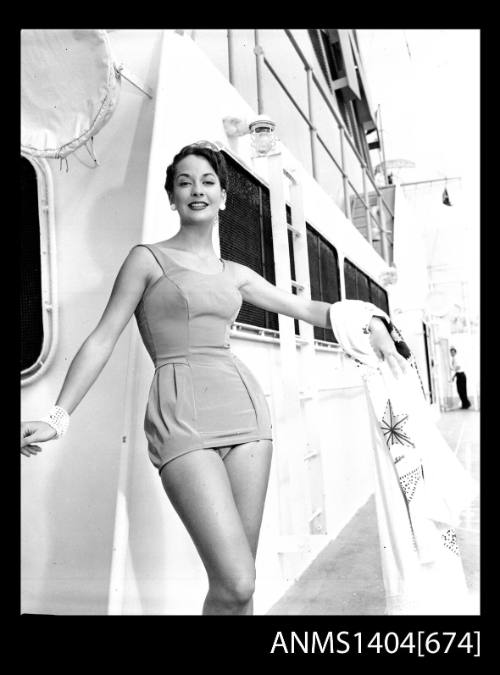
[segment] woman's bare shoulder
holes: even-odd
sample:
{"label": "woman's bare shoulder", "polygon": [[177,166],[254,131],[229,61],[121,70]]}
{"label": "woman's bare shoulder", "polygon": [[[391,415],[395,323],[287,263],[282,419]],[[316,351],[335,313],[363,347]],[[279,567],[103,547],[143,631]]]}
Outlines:
{"label": "woman's bare shoulder", "polygon": [[153,253],[148,247],[150,245],[139,244],[135,244],[129,251],[122,266],[122,272],[134,275],[139,275],[147,279],[153,274],[158,266]]}
{"label": "woman's bare shoulder", "polygon": [[244,285],[248,281],[250,276],[254,273],[252,269],[247,266],[237,262],[228,260],[224,260],[238,287]]}
{"label": "woman's bare shoulder", "polygon": [[126,258],[124,262],[131,262],[135,265],[141,265],[153,259],[152,252],[148,248],[152,244],[136,244],[130,249]]}

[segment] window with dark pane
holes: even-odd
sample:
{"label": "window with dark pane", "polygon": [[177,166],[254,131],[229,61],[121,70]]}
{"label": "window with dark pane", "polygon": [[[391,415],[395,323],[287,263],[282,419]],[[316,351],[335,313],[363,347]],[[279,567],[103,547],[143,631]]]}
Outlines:
{"label": "window with dark pane", "polygon": [[20,157],[21,208],[21,289],[20,300],[21,336],[21,372],[35,364],[42,351],[44,337],[43,332],[41,270],[40,233],[40,228],[38,208],[38,192],[36,172],[31,162],[24,157]]}
{"label": "window with dark pane", "polygon": [[344,259],[344,268],[346,295],[346,299],[357,299],[372,303],[389,314],[388,295],[386,291],[347,259]]}
{"label": "window with dark pane", "polygon": [[358,299],[357,286],[357,269],[349,260],[345,259],[344,262],[345,291],[346,299]]}
{"label": "window with dark pane", "polygon": [[389,315],[389,308],[388,295],[386,290],[384,289],[371,279],[370,280],[370,302],[371,302],[384,311]]}
{"label": "window with dark pane", "polygon": [[370,302],[370,293],[369,282],[370,280],[368,276],[360,270],[358,269],[356,273],[357,275],[357,285],[358,299],[366,302]]}
{"label": "window with dark pane", "polygon": [[[228,170],[228,190],[226,208],[219,216],[219,233],[221,254],[223,258],[237,262],[251,268],[271,283],[275,284],[274,262],[271,219],[269,189],[261,183],[230,156],[224,153]],[[276,313],[266,311],[244,301],[235,321],[278,331],[278,318]]]}
{"label": "window with dark pane", "polygon": [[370,302],[370,278],[365,274],[356,266],[347,259],[344,259],[344,268],[346,292],[346,299],[354,299]]}
{"label": "window with dark pane", "polygon": [[[340,284],[337,252],[334,246],[320,235],[313,227],[306,224],[311,292],[312,300],[322,301],[331,304],[340,300]],[[337,342],[333,331],[329,328],[314,326],[314,335],[316,339],[331,342]]]}

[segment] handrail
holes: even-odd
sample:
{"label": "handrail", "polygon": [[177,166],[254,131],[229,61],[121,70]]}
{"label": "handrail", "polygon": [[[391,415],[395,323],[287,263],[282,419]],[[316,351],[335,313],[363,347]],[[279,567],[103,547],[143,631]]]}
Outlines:
{"label": "handrail", "polygon": [[343,176],[347,174],[345,172],[342,167],[337,161],[319,134],[317,132],[316,136],[319,141],[325,150],[337,167]]}
{"label": "handrail", "polygon": [[[279,85],[307,125],[310,133],[312,170],[313,176],[317,180],[317,172],[315,146],[315,142],[319,142],[342,175],[344,195],[344,212],[347,219],[352,220],[349,186],[356,195],[365,209],[365,216],[367,223],[367,239],[372,246],[371,225],[372,215],[369,211],[369,205],[354,186],[346,169],[346,161],[344,140],[345,138],[362,172],[363,192],[367,197],[367,177],[377,198],[379,205],[378,224],[383,242],[383,250],[382,257],[388,261],[387,232],[385,225],[385,210],[394,220],[394,214],[392,209],[386,201],[381,190],[368,170],[368,165],[358,149],[342,117],[335,109],[329,97],[294,37],[289,29],[283,29],[305,69],[307,82],[308,113],[306,114],[282,80],[266,56],[259,40],[259,29],[254,29],[257,76],[257,93],[259,114],[263,114],[262,85],[262,76],[261,71],[264,65]],[[341,160],[340,164],[336,159],[314,125],[313,119],[312,88],[314,84],[337,125],[340,136],[341,154]]]}
{"label": "handrail", "polygon": [[[366,169],[367,165],[364,159],[360,154],[356,146],[355,145],[350,133],[342,119],[338,114],[323,90],[322,86],[312,70],[312,78],[328,107],[330,111],[333,115],[339,126],[344,132],[344,136],[352,150],[362,169]],[[374,180],[368,171],[365,172],[375,191],[380,197],[392,217],[395,217],[390,207],[385,200]]]}
{"label": "handrail", "polygon": [[[308,125],[310,129],[314,129],[314,125],[303,111],[274,69],[267,58],[264,55],[263,61],[294,106]],[[349,184],[367,210],[369,207],[354,186],[347,173],[337,161],[324,141],[316,130],[316,136],[331,159],[335,164],[343,176],[347,178]],[[370,179],[381,199],[387,207],[392,216],[392,210],[386,204],[375,183],[373,182],[369,173],[366,169],[366,163],[356,149],[350,136],[345,134],[347,128],[343,126],[344,133],[347,140],[351,147],[354,151],[364,173]],[[308,70],[312,73],[312,77],[315,79],[311,66],[307,66]],[[333,111],[334,109],[329,102],[330,109]],[[335,119],[339,119],[335,113]]]}
{"label": "handrail", "polygon": [[299,105],[295,100],[292,95],[288,90],[285,85],[281,80],[272,66],[266,57],[263,57],[263,61],[282,88],[285,92],[297,110],[301,115],[310,128],[312,128],[312,124],[305,113],[304,113]]}
{"label": "handrail", "polygon": [[[362,168],[366,168],[366,163],[364,159],[360,154],[342,118],[335,109],[325,92],[321,83],[318,79],[303,53],[300,47],[292,34],[290,29],[284,29],[284,31],[302,62],[305,68],[310,70],[312,79],[322,97],[338,125],[344,130],[346,138],[349,144]],[[378,187],[367,170],[367,175],[375,191],[381,198],[392,217],[394,217],[392,210],[385,201]]]}
{"label": "handrail", "polygon": [[365,164],[364,160],[360,155],[354,143],[350,137],[350,133],[344,122],[344,121],[332,105],[330,100],[324,91],[322,85],[316,76],[312,68],[303,54],[301,49],[290,30],[291,29],[284,29],[285,33],[286,34],[303,63],[304,67],[311,70],[312,78],[327,105],[339,126],[348,134],[348,140],[357,157],[361,164]]}
{"label": "handrail", "polygon": [[305,68],[306,68],[310,67],[308,62],[297,43],[290,29],[284,29],[285,34],[288,36],[294,47]]}
{"label": "handrail", "polygon": [[349,179],[349,177],[347,177],[348,182],[353,191],[361,202],[366,210],[369,210],[369,205],[367,205],[364,199],[358,192],[352,183]]}

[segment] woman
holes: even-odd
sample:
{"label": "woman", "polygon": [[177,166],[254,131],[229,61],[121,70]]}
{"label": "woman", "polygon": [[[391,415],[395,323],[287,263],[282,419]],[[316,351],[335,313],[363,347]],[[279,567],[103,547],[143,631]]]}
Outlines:
{"label": "woman", "polygon": [[[180,229],[173,238],[153,244],[133,247],[120,269],[108,303],[99,322],[73,359],[53,411],[42,421],[22,423],[22,453],[28,457],[41,451],[37,443],[62,436],[72,414],[107,362],[120,335],[134,312],[143,341],[156,366],[147,407],[145,425],[150,458],[159,471],[164,489],[196,545],[208,575],[209,589],[203,608],[203,614],[251,614],[255,577],[255,560],[271,461],[272,439],[269,409],[256,379],[229,349],[229,330],[244,300],[268,311],[277,312],[323,327],[329,326],[329,303],[306,300],[276,288],[248,267],[218,258],[212,246],[212,231],[220,210],[226,207],[227,174],[223,156],[216,147],[204,142],[183,147],[168,168],[165,186],[172,209],[179,213]],[[374,317],[370,322],[372,345],[381,358],[385,358],[395,374],[406,367],[382,321]]]}

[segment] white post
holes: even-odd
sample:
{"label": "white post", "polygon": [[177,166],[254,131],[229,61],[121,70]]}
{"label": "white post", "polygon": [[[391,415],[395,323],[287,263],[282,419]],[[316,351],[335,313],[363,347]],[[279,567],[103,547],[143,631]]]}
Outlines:
{"label": "white post", "polygon": [[[314,325],[303,321],[299,321],[300,334],[307,342],[301,347],[300,356],[302,363],[302,371],[305,375],[306,397],[302,404],[304,413],[308,423],[303,460],[303,470],[307,479],[309,517],[312,531],[316,534],[325,533],[327,529],[325,506],[324,481],[320,436],[319,404],[316,374],[316,351],[314,341]],[[294,249],[296,281],[304,287],[298,293],[303,299],[311,300],[309,260],[308,252],[307,233],[301,186],[297,180],[293,180],[290,192],[292,211],[292,226],[300,233],[298,237],[294,237]]]}
{"label": "white post", "polygon": [[123,605],[129,530],[129,524],[127,508],[127,493],[131,446],[130,441],[132,430],[133,403],[135,399],[135,376],[134,376],[138,342],[137,338],[138,332],[134,325],[129,327],[131,331],[127,364],[127,374],[124,419],[119,471],[115,512],[115,519],[108,600],[108,615],[121,615],[123,611]]}
{"label": "white post", "polygon": [[[132,448],[130,443],[135,421],[135,393],[136,367],[138,359],[138,332],[136,327],[131,325],[130,345],[127,363],[127,372],[126,393],[122,439],[122,451],[120,462],[115,513],[115,519],[108,603],[108,614],[122,614],[125,589],[125,577],[128,547],[129,529],[127,506],[127,493],[130,455]],[[164,121],[159,119],[158,110],[164,109],[164,100],[167,94],[161,85],[163,70],[168,64],[167,50],[169,42],[166,38],[167,31],[163,31],[159,59],[158,85],[154,102],[155,107],[149,160],[143,221],[143,237],[153,219],[155,186],[150,179],[156,160],[155,153],[159,152],[160,143],[159,139],[164,131]]]}
{"label": "white post", "polygon": [[[280,349],[280,380],[274,392],[276,409],[275,434],[280,484],[280,507],[283,536],[291,535],[296,544],[296,552],[300,551],[305,536],[309,535],[306,509],[307,499],[304,465],[305,439],[300,401],[294,319],[279,313]],[[276,286],[291,293],[291,275],[288,242],[288,232],[286,220],[286,210],[283,181],[283,169],[281,153],[275,153],[268,156],[268,162],[273,243],[276,279]],[[295,570],[295,561],[290,558],[290,563],[285,564],[286,576],[293,575]]]}

